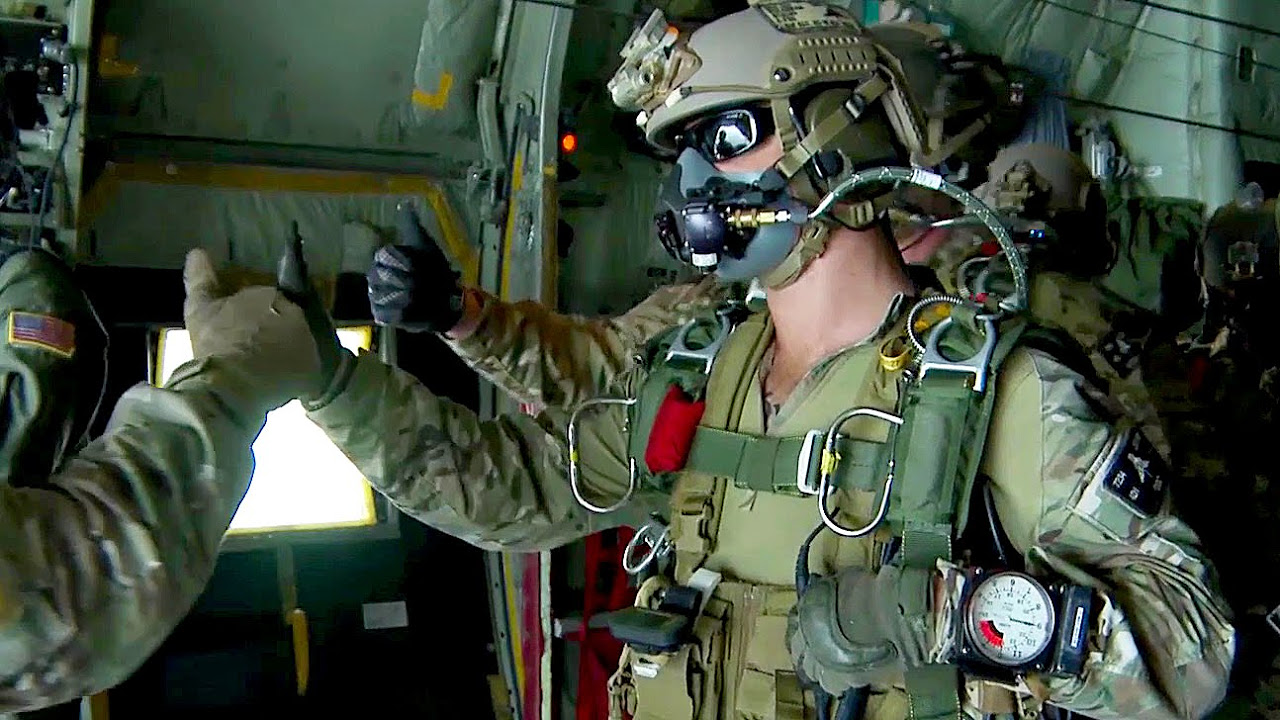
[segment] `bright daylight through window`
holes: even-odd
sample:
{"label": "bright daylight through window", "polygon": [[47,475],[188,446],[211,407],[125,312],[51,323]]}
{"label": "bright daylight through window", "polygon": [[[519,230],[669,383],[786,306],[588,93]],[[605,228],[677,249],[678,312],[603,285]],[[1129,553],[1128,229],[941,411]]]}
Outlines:
{"label": "bright daylight through window", "polygon": [[[376,519],[371,489],[359,471],[305,414],[300,402],[296,400],[270,413],[265,426],[253,446],[256,465],[250,487],[230,526],[230,534],[240,534],[287,530],[306,530],[373,525]],[[184,328],[170,328],[161,331],[156,370],[156,378],[162,386],[178,367],[192,358],[190,336]],[[369,349],[372,329],[366,327],[338,329],[341,344],[351,350]]]}

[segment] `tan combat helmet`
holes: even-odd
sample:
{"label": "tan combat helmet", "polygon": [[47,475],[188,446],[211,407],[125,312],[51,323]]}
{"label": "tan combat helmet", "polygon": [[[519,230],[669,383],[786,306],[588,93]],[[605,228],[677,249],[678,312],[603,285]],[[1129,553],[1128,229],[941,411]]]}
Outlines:
{"label": "tan combat helmet", "polygon": [[[715,112],[753,105],[768,107],[785,155],[774,167],[790,183],[793,195],[812,207],[833,186],[857,170],[884,165],[931,167],[974,147],[979,135],[993,135],[991,149],[1020,125],[1026,87],[1010,78],[997,60],[967,55],[932,26],[910,23],[888,23],[865,28],[843,9],[814,2],[760,2],[688,32],[667,23],[658,10],[635,32],[621,53],[624,62],[608,84],[613,100],[621,109],[638,111],[637,122],[653,146],[671,152],[679,151],[677,136],[693,122]],[[875,197],[853,198],[834,214],[844,224],[857,228],[873,225],[890,203],[888,192]],[[821,253],[821,244],[802,243],[811,257]]]}
{"label": "tan combat helmet", "polygon": [[1100,187],[1081,158],[1067,149],[1047,143],[1025,143],[1002,148],[988,168],[987,181],[975,191],[976,195],[1012,223],[1015,234],[1020,230],[1038,234],[1039,240],[1035,241],[1044,267],[1083,276],[1091,276],[1106,271],[1114,263],[1117,247],[1107,228],[1107,203]]}
{"label": "tan combat helmet", "polygon": [[1046,143],[1026,143],[1002,148],[988,168],[988,181],[976,194],[995,209],[1021,215],[1027,213],[1052,213],[1074,210],[1085,210],[1090,202],[1090,195],[1098,189],[1088,167],[1078,155],[1055,145]]}

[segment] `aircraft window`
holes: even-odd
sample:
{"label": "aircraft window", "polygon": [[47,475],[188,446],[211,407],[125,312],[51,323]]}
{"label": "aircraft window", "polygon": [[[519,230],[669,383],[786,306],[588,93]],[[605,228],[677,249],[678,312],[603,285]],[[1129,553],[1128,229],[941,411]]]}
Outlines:
{"label": "aircraft window", "polygon": [[[296,400],[268,414],[266,424],[253,446],[255,468],[250,487],[231,523],[229,534],[249,534],[272,531],[313,530],[374,525],[377,521],[371,488],[354,465],[305,414],[300,402]],[[178,367],[193,357],[189,333],[180,327],[161,330],[154,375],[162,386]],[[368,326],[338,329],[340,343],[353,351],[369,348],[373,332]]]}

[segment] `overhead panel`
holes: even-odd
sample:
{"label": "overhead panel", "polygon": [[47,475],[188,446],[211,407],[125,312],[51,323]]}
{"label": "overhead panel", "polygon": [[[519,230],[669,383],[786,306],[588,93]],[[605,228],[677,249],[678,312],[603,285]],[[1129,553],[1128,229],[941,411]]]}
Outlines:
{"label": "overhead panel", "polygon": [[195,0],[117,0],[100,7],[98,65],[92,96],[92,133],[105,141],[109,161],[101,175],[93,175],[78,225],[83,241],[80,256],[87,262],[122,266],[179,267],[187,248],[204,245],[222,259],[257,268],[270,267],[293,220],[299,222],[311,256],[328,270],[364,271],[374,244],[390,239],[395,203],[408,199],[418,204],[429,230],[455,248],[475,277],[476,253],[469,243],[479,221],[465,201],[467,168],[479,158],[475,87],[491,58],[499,0],[383,0],[374,7],[335,0],[266,0],[230,3]]}
{"label": "overhead panel", "polygon": [[102,16],[102,33],[111,38],[119,61],[137,66],[133,76],[104,78],[95,110],[111,131],[164,136],[361,149],[391,149],[471,155],[474,136],[474,86],[489,56],[497,10],[497,0],[475,0],[465,3],[442,0],[383,0],[373,5],[333,0],[259,0],[255,2],[209,2],[202,0],[138,0],[111,3]]}
{"label": "overhead panel", "polygon": [[[1229,200],[1240,177],[1240,159],[1269,159],[1280,152],[1280,144],[1245,140],[1227,130],[1246,126],[1273,133],[1276,91],[1264,81],[1245,88],[1235,77],[1235,57],[1242,42],[1258,42],[1254,59],[1266,56],[1277,40],[1179,12],[1185,10],[1210,16],[1264,25],[1260,3],[1242,3],[1225,0],[1165,0],[1163,9],[1128,0],[934,0],[926,4],[950,17],[958,35],[977,50],[998,54],[1010,63],[1025,64],[1031,53],[1049,53],[1062,59],[1071,74],[1066,89],[1073,118],[1082,119],[1094,114],[1111,122],[1132,166],[1134,180],[1145,194],[1192,197],[1213,206]],[[1088,102],[1110,105],[1102,109]]]}

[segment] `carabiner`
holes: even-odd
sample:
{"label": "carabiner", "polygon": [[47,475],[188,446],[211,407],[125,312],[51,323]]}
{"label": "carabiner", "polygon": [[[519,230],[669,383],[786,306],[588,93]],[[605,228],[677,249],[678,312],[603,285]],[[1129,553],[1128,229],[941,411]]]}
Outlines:
{"label": "carabiner", "polygon": [[961,263],[956,270],[956,286],[960,295],[966,299],[971,299],[978,291],[971,287],[970,278],[970,272],[973,267],[985,263],[990,263],[991,257],[981,255],[969,259]]}
{"label": "carabiner", "polygon": [[637,398],[595,398],[583,402],[575,409],[570,418],[567,431],[569,455],[569,475],[571,490],[576,502],[589,511],[600,514],[612,512],[624,506],[636,492],[638,485],[638,467],[634,457],[629,457],[629,485],[626,494],[617,502],[608,506],[598,506],[585,499],[579,487],[579,461],[577,425],[581,413],[587,408],[599,405],[620,405],[626,407],[636,404]]}
{"label": "carabiner", "polygon": [[939,321],[930,334],[921,361],[919,376],[922,380],[930,370],[941,370],[968,373],[974,375],[973,391],[981,393],[985,390],[988,372],[997,339],[997,332],[993,320],[989,317],[979,317],[983,324],[984,340],[982,347],[971,357],[957,361],[948,360],[941,352],[938,347],[941,336],[954,324],[954,316],[949,316]]}
{"label": "carabiner", "polygon": [[[651,565],[655,561],[659,561],[665,558],[671,551],[670,531],[669,527],[655,519],[647,523],[639,529],[627,545],[622,556],[622,567],[627,574],[638,575]],[[641,559],[637,560],[635,555],[642,542],[650,549]]]}
{"label": "carabiner", "polygon": [[820,515],[823,523],[836,534],[848,538],[858,538],[870,533],[882,522],[887,512],[894,476],[894,461],[890,460],[878,510],[872,521],[858,529],[850,529],[841,525],[830,512],[827,506],[827,499],[832,489],[832,478],[839,462],[839,455],[835,450],[835,446],[840,436],[838,430],[845,422],[854,417],[863,416],[873,417],[898,426],[902,426],[903,418],[894,414],[868,407],[861,407],[846,411],[837,417],[828,428],[822,452],[819,486],[817,496]]}

